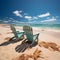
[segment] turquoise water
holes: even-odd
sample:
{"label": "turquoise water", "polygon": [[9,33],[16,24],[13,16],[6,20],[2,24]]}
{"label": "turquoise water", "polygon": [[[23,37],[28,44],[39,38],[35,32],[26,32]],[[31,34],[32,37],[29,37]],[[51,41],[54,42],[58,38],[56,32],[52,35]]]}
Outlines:
{"label": "turquoise water", "polygon": [[44,28],[51,28],[56,29],[60,29],[60,24],[17,24],[17,26],[20,26],[29,25],[33,27],[37,27]]}

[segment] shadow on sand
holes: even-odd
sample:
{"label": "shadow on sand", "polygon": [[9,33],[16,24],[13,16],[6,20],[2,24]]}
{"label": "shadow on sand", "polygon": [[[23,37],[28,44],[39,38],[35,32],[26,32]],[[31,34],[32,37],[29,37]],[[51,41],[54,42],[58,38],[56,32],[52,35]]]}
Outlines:
{"label": "shadow on sand", "polygon": [[32,42],[27,42],[29,41],[25,42],[22,42],[20,45],[16,46],[15,50],[17,50],[15,51],[19,53],[20,52],[24,52],[28,47],[31,48],[37,45],[37,42],[36,42],[31,46],[30,47],[31,43]]}
{"label": "shadow on sand", "polygon": [[[19,54],[19,52],[23,52],[29,47],[31,48],[37,45],[37,42],[36,42],[31,46],[30,46],[31,44],[32,43],[27,41],[27,42],[22,41],[23,42],[19,45],[17,45],[15,49],[17,53],[18,52]],[[7,46],[7,45],[15,43],[20,41],[23,39],[14,39],[14,37],[11,38],[7,41],[0,44],[0,46]]]}
{"label": "shadow on sand", "polygon": [[8,45],[12,43],[15,43],[21,41],[20,39],[14,39],[14,37],[11,38],[7,41],[0,44],[0,46],[4,46]]}

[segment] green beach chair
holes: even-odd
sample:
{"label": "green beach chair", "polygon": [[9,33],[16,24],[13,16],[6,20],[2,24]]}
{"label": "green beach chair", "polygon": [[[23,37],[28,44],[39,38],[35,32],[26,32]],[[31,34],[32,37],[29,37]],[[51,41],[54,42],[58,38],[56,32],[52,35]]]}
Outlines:
{"label": "green beach chair", "polygon": [[14,25],[10,25],[10,27],[12,31],[12,32],[14,35],[13,39],[14,38],[16,39],[20,39],[24,38],[24,32],[15,31],[17,30],[15,29]]}
{"label": "green beach chair", "polygon": [[24,34],[26,35],[26,39],[23,41],[27,41],[27,40],[32,42],[31,45],[33,45],[36,41],[38,44],[38,39],[39,33],[34,35],[33,36],[33,32],[32,27],[28,26],[23,26]]}

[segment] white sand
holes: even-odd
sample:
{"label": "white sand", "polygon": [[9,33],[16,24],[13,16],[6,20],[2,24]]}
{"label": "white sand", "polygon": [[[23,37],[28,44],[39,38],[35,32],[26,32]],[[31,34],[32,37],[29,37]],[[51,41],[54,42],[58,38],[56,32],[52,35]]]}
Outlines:
{"label": "white sand", "polygon": [[[35,34],[40,33],[39,38],[39,42],[43,41],[47,42],[51,42],[56,43],[59,47],[60,45],[60,31],[58,30],[54,30],[50,29],[49,31],[49,29],[45,29],[41,30],[43,29],[33,27],[33,33]],[[23,54],[21,53],[19,53],[15,51],[15,47],[18,45],[20,45],[21,41],[14,43],[12,45],[12,43],[8,45],[4,46],[0,46],[0,60],[11,60],[20,55],[21,54]],[[45,58],[43,59],[44,58],[39,58],[36,60],[60,60],[60,52],[56,51],[53,51],[43,47],[39,47],[38,45],[34,47],[28,50],[27,50],[24,52],[23,53],[28,54],[31,53],[32,54],[36,49],[37,48],[42,51],[42,52],[41,56]],[[6,39],[7,37],[12,38],[10,37],[14,36],[13,33],[12,34],[10,29],[7,25],[5,26],[1,26],[0,24],[0,44],[2,44],[2,43],[7,41],[10,39]],[[16,27],[17,30],[22,31],[23,31],[22,28],[23,27]]]}

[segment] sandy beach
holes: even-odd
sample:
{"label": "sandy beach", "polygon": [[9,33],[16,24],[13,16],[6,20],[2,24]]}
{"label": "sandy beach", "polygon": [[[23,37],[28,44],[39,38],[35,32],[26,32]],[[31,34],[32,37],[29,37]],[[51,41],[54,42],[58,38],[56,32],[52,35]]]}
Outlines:
{"label": "sandy beach", "polygon": [[[9,39],[13,37],[14,35],[11,30],[9,26],[10,25],[6,25],[0,24],[0,60],[60,60],[60,30],[50,29],[44,29],[35,27],[31,27],[33,28],[33,34],[41,33],[39,35],[39,40],[37,45],[31,48],[27,48],[24,52],[20,52],[18,53],[15,49],[16,47],[22,43],[22,41],[14,42],[16,43],[3,44],[5,41],[6,43],[10,40]],[[16,30],[21,31],[19,32],[23,32],[23,27],[16,26],[16,28],[15,26]]]}

